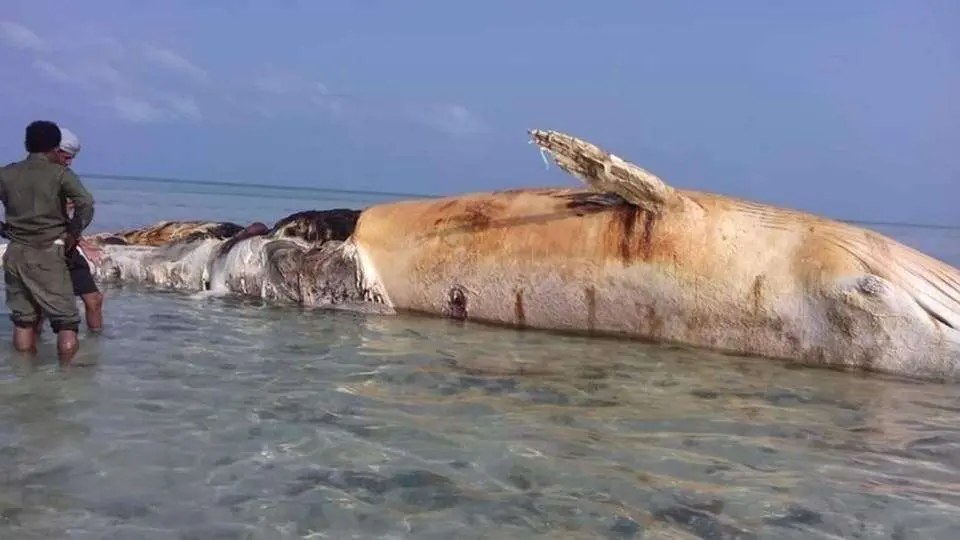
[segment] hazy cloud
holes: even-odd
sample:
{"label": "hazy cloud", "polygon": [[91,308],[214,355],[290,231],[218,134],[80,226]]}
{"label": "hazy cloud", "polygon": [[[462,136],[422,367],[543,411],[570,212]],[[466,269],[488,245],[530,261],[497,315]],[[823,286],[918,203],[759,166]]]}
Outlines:
{"label": "hazy cloud", "polygon": [[273,74],[256,80],[252,83],[255,104],[251,108],[266,117],[272,118],[285,113],[300,115],[321,112],[342,120],[357,122],[403,121],[416,123],[433,129],[446,135],[459,137],[476,135],[485,132],[489,129],[482,119],[463,105],[448,104],[423,105],[394,102],[388,97],[381,99],[365,98],[353,93],[334,91],[327,84],[298,78],[294,76]]}
{"label": "hazy cloud", "polygon": [[[8,45],[30,52],[33,58],[29,65],[43,79],[52,83],[70,88],[76,94],[69,99],[85,99],[90,106],[105,108],[124,121],[135,122],[199,121],[202,117],[200,105],[194,97],[185,93],[182,83],[168,77],[158,81],[154,78],[146,79],[136,59],[126,58],[126,47],[114,38],[97,33],[90,29],[73,34],[58,34],[55,40],[45,41],[30,29],[13,22],[0,22],[0,36]],[[206,72],[184,57],[170,50],[147,46],[142,50],[145,58],[171,71],[185,75],[196,81],[205,81],[209,78]]]}
{"label": "hazy cloud", "polygon": [[94,28],[85,27],[55,34],[51,40],[45,40],[30,29],[18,23],[4,21],[0,23],[0,38],[8,45],[27,52],[32,56],[30,67],[44,80],[70,89],[78,95],[69,99],[86,99],[91,106],[104,108],[123,121],[138,123],[199,121],[205,116],[196,95],[216,89],[217,103],[224,114],[243,112],[269,118],[281,116],[306,117],[313,116],[360,127],[387,122],[414,123],[453,137],[468,137],[487,131],[487,125],[473,112],[461,104],[413,104],[395,101],[388,95],[374,97],[336,90],[325,82],[279,71],[241,84],[209,86],[216,80],[208,71],[181,53],[149,43],[130,46]]}
{"label": "hazy cloud", "polygon": [[446,134],[454,136],[465,136],[476,135],[487,131],[488,127],[477,115],[462,105],[439,105],[424,107],[413,112],[413,119]]}
{"label": "hazy cloud", "polygon": [[170,112],[172,119],[178,119],[194,121],[200,120],[202,116],[199,105],[193,97],[189,96],[169,96],[161,99],[161,102],[164,103]]}
{"label": "hazy cloud", "polygon": [[132,96],[120,95],[112,99],[111,106],[118,117],[133,123],[155,123],[177,121],[177,120],[196,121],[201,118],[200,110],[195,100],[191,97],[171,96],[150,100]]}
{"label": "hazy cloud", "polygon": [[0,36],[6,42],[12,46],[17,48],[35,51],[42,51],[47,49],[47,43],[31,30],[19,24],[8,21],[0,21]]}
{"label": "hazy cloud", "polygon": [[143,50],[144,57],[149,60],[172,71],[177,72],[199,81],[206,82],[209,78],[207,71],[180,55],[168,49],[161,48],[150,45],[146,45]]}
{"label": "hazy cloud", "polygon": [[96,62],[85,62],[73,63],[63,66],[50,60],[38,59],[32,63],[33,68],[41,75],[49,80],[60,84],[69,85],[91,91],[100,91],[110,88],[117,89],[129,86],[129,81],[120,71],[110,65]]}
{"label": "hazy cloud", "polygon": [[162,110],[147,101],[138,98],[127,96],[116,96],[112,101],[112,106],[119,117],[128,121],[136,123],[145,123],[161,121],[165,116]]}
{"label": "hazy cloud", "polygon": [[70,84],[74,82],[71,76],[60,68],[45,60],[38,59],[33,62],[32,67],[43,76],[49,80],[62,84]]}

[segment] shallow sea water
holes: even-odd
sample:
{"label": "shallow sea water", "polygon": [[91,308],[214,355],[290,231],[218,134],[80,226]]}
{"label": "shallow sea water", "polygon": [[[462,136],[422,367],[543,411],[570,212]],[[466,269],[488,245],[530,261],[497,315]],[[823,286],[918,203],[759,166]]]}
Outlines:
{"label": "shallow sea water", "polygon": [[[960,539],[960,391],[954,386],[812,369],[670,347],[509,330],[416,317],[389,317],[271,307],[230,299],[125,288],[107,290],[107,331],[101,336],[84,339],[76,368],[57,369],[51,335],[46,335],[37,363],[27,362],[0,346],[0,539],[31,539],[566,538],[789,539],[816,538]],[[172,216],[160,202],[99,187],[100,198],[127,202],[103,205],[99,218],[114,228]],[[272,215],[261,206],[189,208],[190,217],[269,220],[311,206],[293,197],[273,199]],[[936,231],[898,231],[895,235],[955,264],[959,237]],[[10,334],[6,311],[0,319],[3,337]]]}

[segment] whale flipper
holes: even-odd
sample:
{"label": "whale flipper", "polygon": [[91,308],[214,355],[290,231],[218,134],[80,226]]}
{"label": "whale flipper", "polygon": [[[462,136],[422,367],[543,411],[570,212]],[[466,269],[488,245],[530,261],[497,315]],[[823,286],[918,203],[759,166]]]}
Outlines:
{"label": "whale flipper", "polygon": [[654,174],[601,149],[590,143],[563,133],[551,130],[532,129],[528,132],[534,142],[543,150],[550,153],[559,167],[580,179],[592,189],[602,193],[615,193],[629,203],[648,211],[658,213],[670,199],[680,197],[676,191]]}

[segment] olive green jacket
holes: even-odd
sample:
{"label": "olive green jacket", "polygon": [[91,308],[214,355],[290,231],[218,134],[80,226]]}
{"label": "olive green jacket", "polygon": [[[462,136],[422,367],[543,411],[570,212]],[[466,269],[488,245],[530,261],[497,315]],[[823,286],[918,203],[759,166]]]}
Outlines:
{"label": "olive green jacket", "polygon": [[[24,160],[10,164],[0,169],[0,199],[5,207],[6,221],[5,234],[12,242],[45,249],[68,232],[77,238],[90,224],[94,215],[94,198],[70,168],[54,163],[44,154],[29,154]],[[67,216],[65,204],[67,198],[72,199],[74,206],[74,216],[72,220]]]}

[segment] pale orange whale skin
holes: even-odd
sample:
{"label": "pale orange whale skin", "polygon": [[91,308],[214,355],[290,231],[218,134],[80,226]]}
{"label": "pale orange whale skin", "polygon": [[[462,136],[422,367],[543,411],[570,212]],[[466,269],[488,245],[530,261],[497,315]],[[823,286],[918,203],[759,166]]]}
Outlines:
{"label": "pale orange whale skin", "polygon": [[791,359],[802,363],[936,377],[960,376],[960,271],[874,231],[806,213],[704,192],[671,188],[649,173],[583,141],[559,133],[533,131],[535,142],[558,153],[557,163],[595,188],[593,192],[580,189],[523,189],[375,205],[363,211],[351,240],[360,248],[394,308],[521,327],[595,332],[686,344],[744,354]]}

